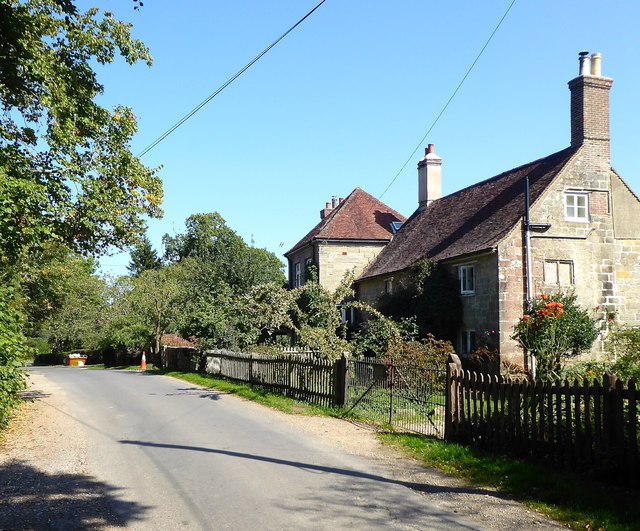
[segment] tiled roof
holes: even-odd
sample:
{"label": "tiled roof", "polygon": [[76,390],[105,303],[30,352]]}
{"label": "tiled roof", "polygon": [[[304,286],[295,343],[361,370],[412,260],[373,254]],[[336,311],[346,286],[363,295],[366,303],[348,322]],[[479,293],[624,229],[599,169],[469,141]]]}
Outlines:
{"label": "tiled roof", "polygon": [[406,218],[360,188],[356,188],[353,192],[323,219],[291,249],[287,252],[285,256],[315,240],[341,240],[345,241],[352,240],[360,241],[364,240],[385,241],[390,241],[393,235],[391,222],[397,221],[404,222]]}
{"label": "tiled roof", "polygon": [[362,275],[360,279],[401,271],[426,258],[443,260],[478,252],[492,248],[509,232],[524,214],[524,179],[529,175],[531,204],[535,201],[576,152],[580,148],[567,148],[557,153],[513,169],[435,201],[426,208],[415,212]]}

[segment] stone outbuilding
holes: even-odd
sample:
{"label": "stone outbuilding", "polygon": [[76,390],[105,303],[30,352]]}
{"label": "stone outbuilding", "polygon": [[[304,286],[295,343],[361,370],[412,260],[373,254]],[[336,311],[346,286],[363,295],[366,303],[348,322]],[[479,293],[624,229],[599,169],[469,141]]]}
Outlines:
{"label": "stone outbuilding", "polygon": [[[411,282],[411,268],[425,258],[440,261],[458,280],[463,306],[463,323],[459,332],[457,350],[464,356],[474,349],[481,337],[491,334],[502,358],[527,366],[529,362],[512,339],[513,327],[523,312],[527,299],[541,293],[574,291],[583,307],[615,312],[620,323],[640,326],[640,201],[610,164],[609,95],[613,80],[602,76],[600,55],[581,52],[579,76],[569,82],[571,117],[571,142],[569,147],[441,198],[441,161],[431,144],[418,166],[419,184],[419,207],[356,282],[357,294],[362,301],[374,302],[396,282]],[[602,347],[597,341],[594,354]]]}

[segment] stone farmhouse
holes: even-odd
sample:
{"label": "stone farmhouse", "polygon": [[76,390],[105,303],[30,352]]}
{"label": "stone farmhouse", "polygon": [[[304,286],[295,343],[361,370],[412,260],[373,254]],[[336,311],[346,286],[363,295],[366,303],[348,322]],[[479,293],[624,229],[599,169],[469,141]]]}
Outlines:
{"label": "stone farmhouse", "polygon": [[320,212],[320,222],[284,255],[288,259],[289,285],[294,288],[301,286],[306,282],[306,271],[311,264],[317,267],[319,284],[330,290],[334,290],[347,272],[352,271],[357,278],[391,239],[394,233],[406,218],[361,189],[357,187],[346,199],[334,197]]}
{"label": "stone farmhouse", "polygon": [[[397,283],[410,283],[412,267],[427,258],[439,261],[458,279],[463,308],[463,323],[459,333],[457,349],[464,357],[490,332],[502,359],[528,366],[529,362],[511,338],[513,326],[522,314],[527,299],[543,292],[574,291],[582,307],[615,311],[620,322],[640,326],[640,200],[610,165],[609,95],[613,79],[601,76],[601,55],[581,52],[578,77],[570,81],[571,141],[567,148],[500,174],[447,196],[441,197],[442,162],[431,144],[418,166],[419,184],[419,207],[391,240],[380,237],[377,250],[361,262],[376,254],[376,258],[357,279],[356,292],[361,301],[374,302]],[[311,248],[329,276],[342,252],[358,253],[355,240],[349,248],[321,234],[324,226],[322,222],[288,254],[290,265],[304,259],[302,249]],[[320,241],[332,242],[336,250],[323,256]],[[597,341],[594,354],[602,347]],[[384,217],[387,228],[391,218]]]}

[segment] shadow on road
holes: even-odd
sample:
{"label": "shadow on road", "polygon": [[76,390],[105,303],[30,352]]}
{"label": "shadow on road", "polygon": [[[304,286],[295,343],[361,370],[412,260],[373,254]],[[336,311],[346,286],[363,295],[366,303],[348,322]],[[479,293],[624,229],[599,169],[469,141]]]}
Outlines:
{"label": "shadow on road", "polygon": [[0,529],[98,529],[108,526],[126,526],[140,519],[149,507],[133,502],[120,500],[118,496],[119,488],[80,474],[50,474],[34,468],[18,460],[13,460],[0,467]]}
{"label": "shadow on road", "polygon": [[123,444],[142,446],[203,452],[224,455],[239,458],[271,463],[319,472],[364,479],[379,482],[403,486],[413,490],[426,493],[447,492],[466,494],[481,494],[502,499],[507,499],[494,491],[477,488],[457,486],[453,487],[403,481],[361,471],[293,461],[272,457],[256,455],[234,451],[193,446],[147,442],[134,440],[119,440]]}

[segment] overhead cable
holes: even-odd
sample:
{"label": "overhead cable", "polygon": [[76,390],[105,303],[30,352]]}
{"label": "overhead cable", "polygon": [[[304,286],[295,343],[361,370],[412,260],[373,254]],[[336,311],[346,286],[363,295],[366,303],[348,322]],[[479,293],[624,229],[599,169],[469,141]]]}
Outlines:
{"label": "overhead cable", "polygon": [[148,146],[138,156],[138,158],[142,157],[159,144],[187,121],[224,90],[272,49],[292,31],[316,11],[327,0],[322,0],[303,17],[299,20],[277,39],[228,80],[193,109],[179,120],[171,127]]}
{"label": "overhead cable", "polygon": [[388,185],[379,197],[382,198],[406,167],[408,163],[412,160],[415,154],[422,145],[427,137],[433,129],[452,101],[460,89],[471,72],[503,22],[514,5],[517,0],[513,0],[495,27],[487,40],[481,49],[446,103],[429,128],[418,144],[416,146],[395,176]]}

